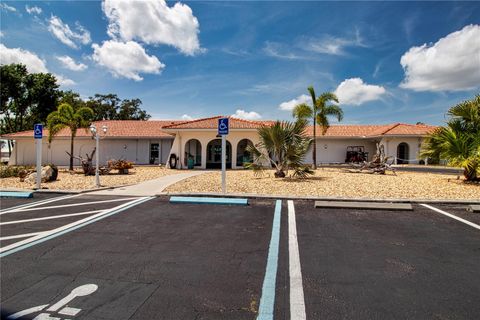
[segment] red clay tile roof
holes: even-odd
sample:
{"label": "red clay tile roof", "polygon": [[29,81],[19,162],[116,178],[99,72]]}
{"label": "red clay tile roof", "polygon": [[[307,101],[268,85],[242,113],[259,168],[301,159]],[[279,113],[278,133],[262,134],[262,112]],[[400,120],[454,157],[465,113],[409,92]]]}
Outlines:
{"label": "red clay tile roof", "polygon": [[[417,125],[398,123],[383,125],[331,125],[324,136],[329,137],[371,137],[387,135],[387,136],[404,135],[424,136],[430,133],[437,128],[436,126],[424,125]],[[309,126],[306,133],[313,136],[313,126]],[[321,136],[321,127],[317,126],[317,136]]]}
{"label": "red clay tile roof", "polygon": [[[180,129],[216,129],[218,124],[218,119],[223,116],[217,116],[213,117],[187,121],[171,120],[150,120],[146,121],[130,120],[115,120],[97,121],[93,123],[100,129],[105,124],[108,128],[106,136],[120,138],[140,138],[171,137],[175,130]],[[422,136],[428,134],[437,128],[436,126],[395,123],[386,125],[331,125],[324,136],[329,137],[371,137],[387,135],[389,136],[400,135],[409,135]],[[253,121],[230,117],[230,129],[256,129],[264,125],[271,125],[276,121]],[[29,138],[33,137],[33,130],[3,135],[3,139]],[[77,132],[77,137],[91,137],[90,130],[79,129]],[[70,137],[70,129],[62,129],[56,137]],[[307,134],[313,136],[313,126],[307,127]],[[317,125],[317,136],[321,137],[321,128]],[[48,136],[48,130],[44,129],[44,136]]]}
{"label": "red clay tile roof", "polygon": [[[214,117],[185,121],[177,124],[165,126],[164,129],[171,130],[180,129],[217,129],[218,123],[218,119],[225,117],[223,116],[214,116]],[[269,125],[275,122],[273,121],[259,121],[247,120],[233,117],[229,116],[225,116],[229,119],[229,129],[256,129],[264,125]]]}
{"label": "red clay tile roof", "polygon": [[[156,137],[172,137],[172,135],[162,130],[164,126],[182,122],[177,120],[150,120],[146,121],[134,120],[106,120],[102,121],[95,121],[94,123],[98,129],[101,129],[104,124],[109,128],[105,136],[108,137],[141,138]],[[33,137],[33,130],[29,130],[5,135],[1,136],[4,138],[11,139],[22,137]],[[81,129],[77,129],[77,137],[91,137],[92,135],[89,130]],[[70,137],[70,129],[62,129],[57,135],[57,137]],[[44,128],[43,133],[44,136],[48,136],[48,130]]]}
{"label": "red clay tile roof", "polygon": [[434,126],[422,124],[408,124],[398,123],[398,124],[390,129],[383,134],[386,135],[426,135],[431,133],[436,129],[439,127],[435,126]]}

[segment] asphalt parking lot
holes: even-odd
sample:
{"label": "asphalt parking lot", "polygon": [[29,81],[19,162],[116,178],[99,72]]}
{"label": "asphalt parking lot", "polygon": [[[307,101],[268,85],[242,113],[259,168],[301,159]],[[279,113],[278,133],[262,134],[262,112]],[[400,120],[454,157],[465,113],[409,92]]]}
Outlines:
{"label": "asphalt parking lot", "polygon": [[[35,195],[34,199],[2,199],[0,215],[1,316],[22,319],[131,319],[429,319],[471,319],[480,317],[480,278],[478,274],[480,263],[480,230],[419,204],[413,204],[413,211],[330,209],[314,208],[313,201],[293,201],[270,199],[250,199],[248,207],[204,204],[172,204],[167,197],[113,197],[83,195],[74,196]],[[431,204],[435,208],[476,224],[480,223],[479,214],[466,212],[465,205]]]}

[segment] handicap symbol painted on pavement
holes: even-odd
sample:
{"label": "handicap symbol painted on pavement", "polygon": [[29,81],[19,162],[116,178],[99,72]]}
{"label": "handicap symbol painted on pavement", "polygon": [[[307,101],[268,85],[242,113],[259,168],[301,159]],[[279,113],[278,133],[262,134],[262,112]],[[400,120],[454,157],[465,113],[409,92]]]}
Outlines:
{"label": "handicap symbol painted on pavement", "polygon": [[[60,315],[71,317],[76,316],[81,310],[81,309],[65,306],[70,302],[77,297],[90,295],[98,289],[98,286],[94,284],[85,284],[74,289],[65,297],[60,300],[51,306],[43,312],[37,315],[33,320],[60,320],[63,318],[55,316],[50,316],[56,313]],[[23,310],[13,314],[7,317],[7,319],[17,319],[29,315],[42,311],[50,305],[45,304]]]}

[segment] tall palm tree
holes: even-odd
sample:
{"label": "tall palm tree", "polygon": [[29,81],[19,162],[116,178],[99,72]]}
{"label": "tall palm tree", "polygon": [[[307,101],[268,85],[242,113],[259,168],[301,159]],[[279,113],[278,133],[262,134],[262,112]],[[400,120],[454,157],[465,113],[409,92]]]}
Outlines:
{"label": "tall palm tree", "polygon": [[79,107],[78,109],[74,109],[69,103],[63,103],[58,106],[57,110],[49,114],[47,118],[47,127],[49,131],[48,138],[49,143],[51,143],[52,139],[57,135],[59,131],[65,128],[69,128],[71,133],[70,148],[70,158],[69,169],[73,171],[74,143],[74,138],[76,137],[77,129],[85,127],[87,131],[95,112],[89,107]]}
{"label": "tall palm tree", "polygon": [[307,87],[312,100],[312,107],[304,103],[297,105],[293,110],[292,114],[295,118],[304,120],[313,118],[313,168],[317,169],[316,152],[316,128],[318,123],[322,129],[322,135],[324,135],[329,127],[330,126],[328,118],[330,116],[335,116],[339,122],[343,119],[343,110],[337,105],[333,104],[329,104],[330,101],[339,102],[337,97],[334,93],[328,92],[322,93],[317,99],[313,86]]}
{"label": "tall palm tree", "polygon": [[288,174],[288,170],[294,170],[293,176],[296,177],[304,178],[308,175],[314,173],[303,162],[309,147],[311,140],[306,134],[307,120],[300,120],[295,122],[278,121],[271,126],[263,126],[257,130],[260,138],[260,143],[256,145],[249,145],[246,150],[253,155],[253,162],[246,165],[247,168],[252,168],[257,172],[262,171],[267,163],[271,164],[276,169],[275,178],[283,178]]}
{"label": "tall palm tree", "polygon": [[447,160],[449,165],[462,167],[464,171],[465,180],[470,181],[476,181],[480,180],[480,95],[477,95],[474,99],[465,101],[450,108],[447,114],[451,117],[446,126],[438,128],[428,137],[421,150],[421,156],[426,157],[438,158]]}

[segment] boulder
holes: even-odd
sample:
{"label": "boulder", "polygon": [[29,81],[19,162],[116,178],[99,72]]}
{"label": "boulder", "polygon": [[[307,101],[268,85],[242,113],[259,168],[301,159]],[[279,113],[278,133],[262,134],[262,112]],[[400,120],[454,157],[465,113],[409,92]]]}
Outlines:
{"label": "boulder", "polygon": [[[41,178],[42,182],[47,182],[52,180],[53,172],[53,170],[51,166],[46,166],[42,168],[41,174]],[[32,184],[36,183],[36,181],[37,173],[35,172],[31,173],[23,180],[26,182]]]}
{"label": "boulder", "polygon": [[42,182],[47,182],[52,180],[53,174],[53,170],[51,166],[46,166],[44,167],[43,167],[41,172]]}

